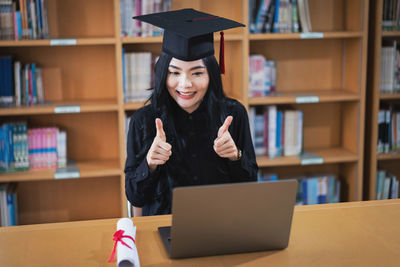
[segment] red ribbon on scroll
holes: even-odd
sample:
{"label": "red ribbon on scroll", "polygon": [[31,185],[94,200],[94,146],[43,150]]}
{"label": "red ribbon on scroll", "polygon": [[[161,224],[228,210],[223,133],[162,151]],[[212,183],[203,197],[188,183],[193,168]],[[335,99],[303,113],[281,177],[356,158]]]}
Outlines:
{"label": "red ribbon on scroll", "polygon": [[127,238],[131,239],[134,243],[135,245],[135,241],[134,238],[128,235],[124,235],[124,230],[119,230],[115,232],[113,236],[113,241],[115,241],[112,253],[109,258],[108,262],[112,262],[114,258],[116,250],[116,249],[118,242],[121,242],[122,244],[123,245],[131,249],[132,249],[129,245],[122,240],[122,238]]}

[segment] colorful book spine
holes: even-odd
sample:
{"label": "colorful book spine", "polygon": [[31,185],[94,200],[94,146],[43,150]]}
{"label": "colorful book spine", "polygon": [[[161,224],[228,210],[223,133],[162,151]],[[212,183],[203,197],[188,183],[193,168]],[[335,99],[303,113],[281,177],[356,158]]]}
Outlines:
{"label": "colorful book spine", "polygon": [[58,167],[66,167],[67,163],[67,135],[66,131],[60,130],[58,130],[57,133],[57,163]]}

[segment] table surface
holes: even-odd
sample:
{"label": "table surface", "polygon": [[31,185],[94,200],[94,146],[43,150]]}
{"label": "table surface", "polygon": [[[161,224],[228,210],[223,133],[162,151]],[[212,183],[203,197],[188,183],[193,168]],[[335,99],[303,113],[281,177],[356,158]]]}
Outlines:
{"label": "table surface", "polygon": [[[138,249],[141,266],[306,266],[400,266],[400,199],[305,206],[295,206],[290,239],[288,248],[281,250],[174,260],[169,259],[157,231],[157,227],[171,225],[171,215],[132,218],[137,228],[136,242]],[[116,266],[115,261],[111,263],[107,262],[113,247],[112,237],[116,229],[118,218],[112,219],[7,227],[0,228],[0,266]]]}

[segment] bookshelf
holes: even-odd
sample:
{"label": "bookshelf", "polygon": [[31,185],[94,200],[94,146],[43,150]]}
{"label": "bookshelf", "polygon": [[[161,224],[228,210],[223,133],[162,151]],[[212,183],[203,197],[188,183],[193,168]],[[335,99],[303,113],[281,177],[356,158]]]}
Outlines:
{"label": "bookshelf", "polygon": [[249,54],[261,54],[267,59],[276,61],[277,67],[277,91],[270,96],[257,98],[248,98],[247,102],[249,106],[277,105],[279,107],[289,105],[303,112],[303,145],[304,151],[317,155],[320,159],[309,165],[300,157],[296,156],[272,158],[258,156],[257,160],[260,168],[264,168],[270,173],[275,173],[279,176],[292,175],[311,172],[330,172],[335,174],[341,181],[344,187],[341,196],[341,201],[352,201],[361,200],[363,183],[363,156],[364,124],[368,23],[368,1],[320,1],[310,0],[309,5],[312,30],[317,33],[317,38],[308,38],[308,34],[296,33],[280,33],[248,34]]}
{"label": "bookshelf", "polygon": [[[122,69],[122,50],[129,52],[149,51],[159,56],[161,49],[162,37],[129,38],[121,37],[120,6],[119,0],[84,1],[72,0],[67,1],[55,0],[48,3],[49,22],[51,39],[41,40],[0,41],[0,55],[14,54],[23,62],[36,61],[47,71],[44,82],[50,104],[27,107],[0,108],[0,122],[26,120],[29,126],[58,126],[67,130],[68,160],[73,161],[79,170],[79,178],[55,180],[55,169],[7,173],[0,173],[0,182],[17,182],[20,224],[40,223],[118,217],[127,215],[124,168],[125,158],[125,117],[141,107],[143,103],[124,103]],[[223,77],[224,89],[228,96],[239,99],[246,107],[272,105],[291,105],[304,112],[304,149],[321,157],[323,162],[305,165],[299,157],[283,157],[271,159],[264,157],[256,158],[260,167],[283,175],[307,172],[331,172],[337,175],[345,185],[342,197],[343,202],[361,200],[363,183],[364,117],[365,104],[367,28],[369,0],[325,0],[309,0],[312,26],[314,31],[324,33],[322,38],[309,39],[298,33],[284,34],[249,34],[248,28],[225,31],[225,57],[226,73]],[[249,55],[256,53],[277,61],[278,67],[277,95],[263,98],[248,98]],[[249,18],[249,0],[172,0],[171,10],[189,7],[236,20],[247,25]],[[55,113],[55,107],[74,107],[79,106],[79,113]],[[318,103],[299,102],[299,98],[310,95],[318,97]],[[217,59],[219,50],[219,34],[215,34]]]}
{"label": "bookshelf", "polygon": [[400,155],[394,152],[382,153],[377,153],[378,147],[379,122],[378,118],[379,110],[386,107],[391,104],[398,104],[400,100],[400,93],[381,93],[380,79],[381,79],[381,57],[383,43],[387,41],[396,40],[400,40],[400,31],[396,30],[382,30],[383,18],[384,0],[371,0],[370,17],[370,36],[369,41],[370,45],[369,50],[368,76],[367,99],[367,121],[365,145],[366,149],[366,159],[365,170],[366,184],[364,192],[364,198],[370,200],[377,199],[377,178],[378,170],[385,170],[399,177],[400,173],[399,163]]}
{"label": "bookshelf", "polygon": [[19,121],[26,121],[30,127],[56,126],[67,130],[67,147],[68,159],[78,171],[78,178],[71,173],[63,177],[58,175],[57,169],[43,169],[0,174],[0,182],[18,182],[17,193],[20,224],[42,223],[88,219],[118,217],[123,214],[121,204],[121,182],[122,172],[121,167],[119,113],[123,112],[122,105],[119,101],[117,60],[116,53],[119,43],[119,33],[114,22],[120,18],[113,12],[115,1],[47,1],[50,39],[39,40],[0,41],[0,54],[5,55],[12,55],[22,62],[37,62],[44,70],[44,82],[47,104],[37,105],[29,107],[0,108],[0,122]]}

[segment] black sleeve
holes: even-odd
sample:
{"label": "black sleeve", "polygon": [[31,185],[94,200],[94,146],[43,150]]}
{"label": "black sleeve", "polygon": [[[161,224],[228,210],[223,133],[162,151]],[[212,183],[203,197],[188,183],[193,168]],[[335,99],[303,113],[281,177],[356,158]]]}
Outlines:
{"label": "black sleeve", "polygon": [[150,202],[154,195],[155,183],[159,175],[158,167],[153,173],[149,168],[146,160],[146,156],[154,138],[146,125],[141,118],[139,112],[136,112],[131,118],[129,125],[129,129],[127,137],[127,155],[124,172],[125,172],[125,189],[127,198],[133,206],[141,207]]}
{"label": "black sleeve", "polygon": [[256,181],[258,168],[250,131],[249,122],[247,112],[245,108],[241,104],[237,102],[234,110],[231,115],[233,116],[233,120],[230,127],[229,126],[229,131],[238,149],[242,150],[242,155],[241,159],[234,161],[228,160],[228,164],[231,177],[237,181]]}

